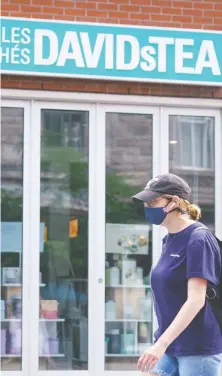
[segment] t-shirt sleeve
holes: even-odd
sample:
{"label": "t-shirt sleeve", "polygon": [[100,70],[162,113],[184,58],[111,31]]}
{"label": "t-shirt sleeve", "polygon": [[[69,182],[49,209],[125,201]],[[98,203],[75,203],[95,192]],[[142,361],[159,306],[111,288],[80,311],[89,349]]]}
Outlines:
{"label": "t-shirt sleeve", "polygon": [[218,284],[219,271],[219,267],[220,263],[218,257],[218,252],[214,249],[209,241],[205,238],[206,239],[196,239],[189,242],[187,250],[187,271],[186,273],[187,279],[194,277],[197,277],[205,279],[214,284]]}

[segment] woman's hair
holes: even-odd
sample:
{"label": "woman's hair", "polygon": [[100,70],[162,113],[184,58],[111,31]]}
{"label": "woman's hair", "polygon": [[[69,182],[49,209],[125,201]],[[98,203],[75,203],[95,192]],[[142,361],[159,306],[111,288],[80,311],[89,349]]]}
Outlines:
{"label": "woman's hair", "polygon": [[[180,198],[179,204],[179,208],[186,212],[190,217],[192,219],[196,221],[200,219],[201,215],[201,210],[198,205],[192,204],[187,200],[182,199]],[[173,196],[167,195],[162,196],[170,200],[171,198],[172,200]]]}
{"label": "woman's hair", "polygon": [[188,201],[183,199],[180,199],[179,207],[187,212],[191,219],[195,220],[199,220],[201,216],[201,210],[198,205],[192,204]]}

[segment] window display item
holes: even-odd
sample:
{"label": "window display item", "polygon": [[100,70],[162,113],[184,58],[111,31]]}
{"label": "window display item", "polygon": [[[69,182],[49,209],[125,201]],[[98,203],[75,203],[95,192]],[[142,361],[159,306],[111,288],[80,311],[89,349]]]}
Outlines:
{"label": "window display item", "polygon": [[118,267],[112,267],[110,270],[110,286],[118,286],[120,283],[120,271]]}
{"label": "window display item", "polygon": [[79,340],[80,338],[80,344],[79,359],[86,362],[88,358],[88,322],[87,318],[83,317],[79,320],[79,331],[80,335]]}
{"label": "window display item", "polygon": [[21,326],[21,322],[13,321],[11,321],[9,327],[10,346],[9,347],[9,354],[21,355],[22,341],[22,335]]}
{"label": "window display item", "polygon": [[143,285],[143,269],[141,267],[137,267],[136,269],[137,285]]}
{"label": "window display item", "polygon": [[118,329],[112,329],[109,335],[109,340],[110,338],[108,349],[110,354],[120,354],[121,352],[121,341],[120,330]]}
{"label": "window display item", "polygon": [[5,267],[3,268],[2,269],[2,283],[5,284],[17,284],[21,283],[21,272],[20,268],[16,267]]}
{"label": "window display item", "polygon": [[138,340],[139,343],[148,343],[148,337],[149,333],[148,328],[148,324],[146,323],[139,323]]}
{"label": "window display item", "polygon": [[76,301],[76,293],[74,289],[70,280],[64,280],[66,281],[52,282],[48,283],[41,293],[42,301],[56,301],[58,305],[58,313],[57,313],[59,317],[64,317],[71,320],[74,319],[78,319],[80,312],[77,306]]}
{"label": "window display item", "polygon": [[41,317],[48,319],[57,319],[58,317],[58,302],[55,300],[41,300],[40,305]]}
{"label": "window display item", "polygon": [[131,259],[127,259],[122,261],[122,283],[123,285],[132,286],[136,284],[136,260]]}
{"label": "window display item", "polygon": [[147,255],[148,251],[149,237],[148,239],[149,227],[146,225],[131,224],[113,223],[106,223],[106,253],[110,253],[121,254],[125,255],[128,254],[136,254]]}
{"label": "window display item", "polygon": [[22,299],[20,297],[16,296],[12,296],[11,299],[11,316],[14,318],[21,318],[22,316]]}
{"label": "window display item", "polygon": [[105,266],[105,282],[106,286],[109,285],[110,285],[110,270],[109,263],[110,262],[106,261]]}
{"label": "window display item", "polygon": [[4,320],[5,318],[5,301],[4,300],[0,300],[0,308],[1,314],[0,312],[1,316],[1,320]]}
{"label": "window display item", "polygon": [[121,335],[121,345],[122,353],[125,354],[133,354],[135,351],[135,334],[132,329],[128,329],[126,332]]}
{"label": "window display item", "polygon": [[50,338],[48,339],[49,347],[49,354],[53,354],[55,355],[59,353],[59,342],[58,338]]}
{"label": "window display item", "polygon": [[144,288],[131,288],[131,286],[124,288],[119,288],[113,289],[113,299],[116,303],[116,315],[118,319],[124,319],[124,306],[128,304],[132,306],[133,312],[133,319],[139,319],[140,317],[140,299],[145,296],[144,295]]}
{"label": "window display item", "polygon": [[[5,293],[6,307],[6,317],[9,318],[16,318],[16,316],[18,312],[18,316],[17,318],[21,318],[21,312],[22,306],[21,301],[22,303],[22,287],[20,286],[8,286]],[[20,311],[20,315],[19,313]]]}
{"label": "window display item", "polygon": [[110,339],[108,335],[106,333],[105,340],[105,354],[108,354],[108,344]]}
{"label": "window display item", "polygon": [[144,279],[144,284],[146,285],[150,285],[150,274],[149,274],[145,276]]}
{"label": "window display item", "polygon": [[59,323],[57,321],[53,320],[47,320],[43,319],[39,321],[40,330],[47,332],[47,336],[50,338],[57,338],[58,328]]}
{"label": "window display item", "polygon": [[39,336],[39,351],[40,355],[44,355],[48,354],[53,355],[57,355],[59,352],[59,340],[57,337],[57,333],[51,337],[49,332],[47,328],[48,327],[45,322],[41,322]]}
{"label": "window display item", "polygon": [[140,319],[148,321],[152,321],[152,302],[150,294],[148,293],[146,296],[141,298],[140,301]]}
{"label": "window display item", "polygon": [[133,317],[133,306],[130,304],[126,304],[128,303],[124,304],[123,308],[124,314],[124,319],[132,319]]}
{"label": "window display item", "polygon": [[116,304],[115,302],[110,300],[105,303],[105,314],[106,320],[116,320]]}
{"label": "window display item", "polygon": [[39,354],[42,355],[48,354],[50,353],[49,344],[48,338],[41,333],[39,339]]}
{"label": "window display item", "polygon": [[2,328],[4,329],[1,329],[1,353],[2,355],[6,354],[6,329]]}

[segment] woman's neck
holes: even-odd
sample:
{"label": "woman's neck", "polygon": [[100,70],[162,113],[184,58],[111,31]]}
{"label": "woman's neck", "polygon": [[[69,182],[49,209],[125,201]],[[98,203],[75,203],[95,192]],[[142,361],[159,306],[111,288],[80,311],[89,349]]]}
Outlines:
{"label": "woman's neck", "polygon": [[168,215],[163,226],[167,229],[169,233],[177,233],[183,230],[192,224],[196,222],[195,221],[191,219],[186,215],[181,216],[179,217],[172,213]]}

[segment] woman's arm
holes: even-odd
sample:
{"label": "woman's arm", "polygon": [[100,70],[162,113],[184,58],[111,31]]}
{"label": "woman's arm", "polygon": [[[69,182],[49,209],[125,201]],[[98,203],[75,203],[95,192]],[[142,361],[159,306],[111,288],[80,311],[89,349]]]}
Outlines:
{"label": "woman's arm", "polygon": [[184,304],[171,324],[153,346],[143,353],[143,355],[139,358],[138,365],[139,370],[143,371],[153,367],[157,361],[161,358],[170,344],[185,330],[195,317],[202,308],[204,307],[206,298],[207,282],[204,278],[195,278],[188,279],[188,294],[186,302]]}
{"label": "woman's arm", "polygon": [[162,335],[157,342],[163,344],[166,348],[185,330],[202,308],[204,307],[206,298],[207,282],[205,279],[199,278],[190,278],[188,281],[188,295],[187,300],[180,310],[175,318],[171,324]]}

